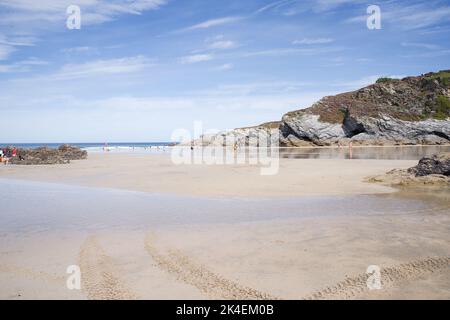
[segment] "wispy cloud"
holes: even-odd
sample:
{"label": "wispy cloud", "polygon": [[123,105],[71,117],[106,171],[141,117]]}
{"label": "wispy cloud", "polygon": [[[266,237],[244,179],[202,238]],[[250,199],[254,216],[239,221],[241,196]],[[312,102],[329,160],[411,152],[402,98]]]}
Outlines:
{"label": "wispy cloud", "polygon": [[330,38],[304,38],[301,40],[295,40],[291,43],[294,45],[307,45],[322,44],[326,44],[334,42],[334,39]]}
{"label": "wispy cloud", "polygon": [[359,79],[347,81],[336,81],[332,83],[332,86],[339,87],[341,87],[343,91],[344,90],[356,90],[375,83],[378,79],[382,77],[386,77],[394,79],[401,79],[407,76],[405,75],[384,75],[380,74],[378,75],[374,75],[363,77]]}
{"label": "wispy cloud", "polygon": [[234,68],[234,65],[231,63],[227,63],[222,65],[221,65],[215,68],[213,68],[213,70],[220,71],[225,71],[230,70]]}
{"label": "wispy cloud", "polygon": [[27,72],[31,70],[31,67],[37,66],[41,66],[49,64],[49,62],[35,57],[30,57],[30,58],[11,64],[6,64],[0,65],[0,73],[4,73],[23,72]]}
{"label": "wispy cloud", "polygon": [[183,64],[190,64],[208,61],[213,60],[214,56],[210,54],[194,54],[196,55],[192,55],[179,58],[179,62]]}
{"label": "wispy cloud", "polygon": [[38,39],[34,37],[28,36],[20,36],[6,37],[5,35],[1,34],[0,35],[0,44],[14,46],[34,46]]}
{"label": "wispy cloud", "polygon": [[[15,22],[15,23],[37,21],[56,22],[66,19],[65,13],[68,6],[74,4],[73,0],[43,0],[39,1],[31,0],[0,0],[0,6],[6,9],[7,13],[1,15],[0,24]],[[106,1],[92,0],[78,0],[75,3],[83,8],[82,22],[87,23],[101,23],[105,21],[110,20],[121,14],[139,14],[144,11],[157,9],[168,2],[165,0],[137,0],[133,1],[123,0]]]}
{"label": "wispy cloud", "polygon": [[268,4],[262,7],[255,11],[255,14],[263,13],[263,12],[278,8],[281,6],[297,2],[294,0],[280,0]]}
{"label": "wispy cloud", "polygon": [[44,60],[35,57],[31,57],[27,59],[20,62],[20,64],[24,65],[37,66],[44,65],[48,65],[49,63],[48,61]]}
{"label": "wispy cloud", "polygon": [[[382,20],[401,28],[407,30],[421,29],[422,28],[431,27],[441,22],[450,21],[450,6],[443,6],[441,2],[432,0],[423,3],[408,5],[404,3],[387,2],[381,6],[381,16]],[[345,20],[345,22],[352,23],[365,23],[368,15],[361,15]]]}
{"label": "wispy cloud", "polygon": [[[93,0],[78,0],[74,2],[73,0],[0,0],[0,25],[8,26],[8,30],[20,30],[29,33],[34,33],[44,29],[47,30],[53,26],[64,26],[64,22],[67,18],[66,11],[69,5],[78,4],[82,9],[82,17],[81,15],[82,26],[101,23],[113,20],[121,15],[128,14],[140,14],[145,11],[157,9],[167,3],[167,0],[115,0],[111,1]],[[33,46],[38,39],[30,36],[9,36],[0,34],[0,60],[7,59],[12,52],[16,51],[16,48],[20,46]],[[10,34],[14,31],[9,31]]]}
{"label": "wispy cloud", "polygon": [[60,71],[53,75],[53,78],[58,79],[70,79],[86,77],[103,75],[120,74],[138,72],[144,69],[155,65],[155,61],[142,56],[137,56],[133,57],[129,57],[105,60],[99,60],[78,64],[67,64],[62,67]]}
{"label": "wispy cloud", "polygon": [[211,49],[215,50],[216,49],[222,50],[234,48],[238,45],[233,41],[229,40],[216,40],[218,41],[214,41],[208,44],[208,48]]}
{"label": "wispy cloud", "polygon": [[400,57],[405,58],[435,58],[444,56],[448,56],[450,55],[450,51],[449,49],[446,49],[442,50],[438,50],[426,52],[422,53],[412,54],[401,55]]}
{"label": "wispy cloud", "polygon": [[19,36],[8,37],[4,34],[0,34],[0,60],[4,60],[8,58],[10,54],[17,50],[16,47],[27,46],[33,46],[37,40],[35,37]]}
{"label": "wispy cloud", "polygon": [[319,48],[313,47],[315,48],[279,48],[257,51],[249,52],[241,54],[243,57],[266,56],[275,56],[296,55],[311,55],[329,53],[335,52],[343,50],[342,48],[334,47],[323,47]]}
{"label": "wispy cloud", "polygon": [[401,46],[406,47],[410,47],[421,48],[431,50],[435,50],[440,48],[438,45],[425,43],[409,42],[403,42],[402,41]]}
{"label": "wispy cloud", "polygon": [[16,50],[13,46],[0,44],[0,60],[4,60],[8,58],[10,54]]}
{"label": "wispy cloud", "polygon": [[206,29],[217,26],[229,24],[239,21],[243,19],[243,17],[237,16],[227,16],[229,17],[224,17],[215,19],[211,19],[191,26],[177,31],[178,32],[183,32],[201,29]]}
{"label": "wispy cloud", "polygon": [[255,15],[269,11],[277,12],[285,16],[291,16],[296,15],[300,13],[311,11],[317,13],[321,13],[330,11],[334,10],[343,5],[354,4],[360,4],[366,2],[368,2],[364,0],[280,0],[271,2],[255,11]]}
{"label": "wispy cloud", "polygon": [[70,54],[75,53],[84,53],[89,52],[96,49],[93,48],[88,46],[76,46],[78,47],[65,48],[61,50],[61,52]]}
{"label": "wispy cloud", "polygon": [[350,4],[361,4],[366,2],[368,1],[362,0],[314,0],[312,5],[314,10],[319,12],[332,10],[340,6]]}

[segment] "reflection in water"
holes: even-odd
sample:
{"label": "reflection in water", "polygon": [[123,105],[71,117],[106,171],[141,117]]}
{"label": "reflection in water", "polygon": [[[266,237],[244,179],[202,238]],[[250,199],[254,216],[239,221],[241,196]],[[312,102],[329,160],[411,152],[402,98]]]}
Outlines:
{"label": "reflection in water", "polygon": [[354,146],[351,148],[347,146],[337,147],[311,147],[289,148],[265,148],[261,147],[257,148],[239,148],[235,150],[230,147],[226,148],[220,146],[214,147],[196,147],[193,151],[188,148],[177,148],[173,150],[185,151],[189,157],[192,157],[192,162],[197,163],[207,162],[214,163],[253,163],[258,163],[259,160],[270,158],[303,159],[365,159],[408,160],[418,160],[425,156],[430,156],[442,152],[450,152],[450,145],[444,146],[410,146],[374,147]]}
{"label": "reflection in water", "polygon": [[331,158],[336,159],[381,159],[404,160],[417,160],[425,156],[430,156],[437,153],[444,152],[450,152],[450,146],[405,146],[383,147],[354,147],[350,149],[349,147],[333,148],[329,147],[319,148],[280,148],[280,157],[284,158],[303,159],[327,159]]}
{"label": "reflection in water", "polygon": [[422,214],[432,214],[434,208],[448,206],[448,198],[442,202],[429,201],[430,197],[400,196],[393,194],[384,196],[368,195],[288,198],[280,199],[211,199],[142,193],[110,189],[80,187],[47,183],[0,179],[1,192],[0,197],[1,208],[0,215],[0,234],[13,232],[32,233],[54,230],[97,230],[115,228],[122,228],[136,230],[152,227],[183,224],[222,223],[232,223],[278,219],[352,216]]}

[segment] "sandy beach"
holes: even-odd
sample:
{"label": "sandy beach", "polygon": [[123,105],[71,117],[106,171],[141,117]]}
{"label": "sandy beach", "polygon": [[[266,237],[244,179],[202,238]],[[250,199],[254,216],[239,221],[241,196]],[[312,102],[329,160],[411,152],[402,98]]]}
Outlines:
{"label": "sandy beach", "polygon": [[95,187],[116,188],[135,191],[214,197],[280,197],[320,195],[369,194],[391,192],[395,189],[363,182],[364,177],[385,173],[393,168],[408,168],[416,164],[414,160],[354,160],[350,161],[343,159],[280,159],[280,168],[278,174],[271,176],[260,176],[260,167],[256,165],[203,165],[173,165],[169,154],[142,155],[136,154],[93,154],[86,160],[74,161],[68,166],[10,166],[0,167],[0,177],[62,183]]}
{"label": "sandy beach", "polygon": [[[0,168],[0,182],[9,190],[22,190],[29,204],[14,202],[14,197],[2,197],[2,202],[11,203],[12,211],[33,215],[32,223],[23,226],[16,223],[13,215],[5,217],[5,226],[0,231],[0,298],[7,299],[280,299],[450,299],[450,214],[448,193],[442,192],[429,195],[423,192],[403,191],[363,181],[366,176],[381,174],[394,168],[409,168],[418,162],[409,160],[281,159],[279,175],[261,177],[258,167],[247,165],[172,165],[169,154],[90,154],[88,160],[74,161],[69,165],[41,166],[5,166]],[[68,265],[79,265],[82,273],[82,290],[68,290],[66,286]],[[380,266],[383,286],[381,290],[368,290],[366,270],[369,265]]]}

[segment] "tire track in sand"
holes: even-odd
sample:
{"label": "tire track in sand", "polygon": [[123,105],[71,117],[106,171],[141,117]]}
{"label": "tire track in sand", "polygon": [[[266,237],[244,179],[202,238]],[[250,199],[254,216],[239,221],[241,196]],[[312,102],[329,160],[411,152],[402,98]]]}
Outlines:
{"label": "tire track in sand", "polygon": [[160,253],[154,244],[154,236],[148,235],[145,240],[145,248],[159,267],[163,270],[173,275],[179,280],[195,287],[203,293],[212,298],[221,298],[231,300],[240,300],[244,299],[257,300],[272,300],[277,298],[249,287],[243,286],[236,282],[226,279],[219,275],[210,271],[203,266],[194,262],[180,251],[172,249],[165,254]]}
{"label": "tire track in sand", "polygon": [[111,258],[107,255],[99,244],[95,237],[92,236],[87,238],[80,248],[79,259],[79,263],[81,271],[81,277],[82,289],[86,292],[89,299],[98,300],[124,300],[137,299],[137,296],[132,293],[124,284],[120,277],[120,273],[114,268],[114,264]]}
{"label": "tire track in sand", "polygon": [[[381,277],[382,289],[386,289],[397,285],[402,282],[411,281],[420,277],[440,272],[450,271],[450,257],[440,257],[436,258],[429,258],[410,262],[391,267],[381,268]],[[368,291],[367,282],[369,275],[365,274],[361,274],[357,276],[350,277],[345,280],[305,297],[305,299],[311,300],[330,299],[348,299],[355,298],[359,295]]]}

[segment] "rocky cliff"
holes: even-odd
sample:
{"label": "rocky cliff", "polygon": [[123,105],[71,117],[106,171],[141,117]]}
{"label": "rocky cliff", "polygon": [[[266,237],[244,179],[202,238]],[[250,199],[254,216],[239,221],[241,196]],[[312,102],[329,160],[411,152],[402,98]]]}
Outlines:
{"label": "rocky cliff", "polygon": [[265,124],[257,127],[236,129],[232,131],[209,137],[207,141],[217,141],[221,142],[223,137],[236,136],[239,144],[246,144],[252,136],[267,132],[277,125],[280,135],[280,146],[318,145],[323,146],[339,144],[345,145],[349,143],[366,145],[446,144],[450,143],[450,70],[434,73],[430,73],[415,77],[409,77],[402,79],[381,78],[374,84],[358,90],[324,98],[319,101],[309,108],[290,112],[283,116],[281,122],[274,122],[269,126]]}

